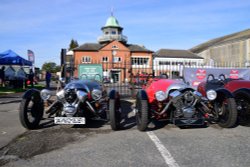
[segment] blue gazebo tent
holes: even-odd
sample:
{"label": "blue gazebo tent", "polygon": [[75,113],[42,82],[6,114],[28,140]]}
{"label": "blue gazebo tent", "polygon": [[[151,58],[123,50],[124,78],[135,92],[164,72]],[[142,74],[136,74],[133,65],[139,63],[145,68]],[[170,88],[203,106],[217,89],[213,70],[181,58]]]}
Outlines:
{"label": "blue gazebo tent", "polygon": [[23,58],[13,51],[11,50],[7,50],[7,51],[0,53],[0,65],[13,65],[28,66],[32,66],[32,62],[29,61]]}

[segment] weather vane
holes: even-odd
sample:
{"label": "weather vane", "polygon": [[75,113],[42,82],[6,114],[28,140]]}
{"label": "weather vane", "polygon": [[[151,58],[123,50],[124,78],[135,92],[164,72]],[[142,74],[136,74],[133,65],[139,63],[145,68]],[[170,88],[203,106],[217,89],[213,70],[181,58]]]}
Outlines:
{"label": "weather vane", "polygon": [[114,11],[114,7],[112,5],[111,10],[111,16],[113,16]]}

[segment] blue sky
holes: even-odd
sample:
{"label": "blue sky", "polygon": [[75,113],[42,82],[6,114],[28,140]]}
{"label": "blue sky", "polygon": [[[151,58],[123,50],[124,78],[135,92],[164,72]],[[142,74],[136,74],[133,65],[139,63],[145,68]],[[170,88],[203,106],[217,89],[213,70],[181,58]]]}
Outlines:
{"label": "blue sky", "polygon": [[114,15],[124,29],[123,34],[127,36],[129,43],[143,45],[154,51],[162,48],[173,49],[189,49],[201,43],[214,38],[250,28],[250,0],[211,0],[207,1],[197,0],[110,0],[103,1],[99,0],[6,0],[0,0],[0,52],[11,49],[23,57],[27,59],[27,49],[34,50],[36,61],[35,66],[41,67],[44,62],[51,62],[60,63],[60,52],[61,48],[68,48],[71,38],[77,40],[80,45],[89,42],[97,42],[97,37],[102,34],[100,28],[105,25],[106,20],[110,15],[112,7],[114,10]]}

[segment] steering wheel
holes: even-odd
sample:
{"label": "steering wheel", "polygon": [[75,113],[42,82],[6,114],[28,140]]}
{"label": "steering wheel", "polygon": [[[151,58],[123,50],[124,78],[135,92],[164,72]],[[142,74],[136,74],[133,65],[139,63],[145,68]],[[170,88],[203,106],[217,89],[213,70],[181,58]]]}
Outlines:
{"label": "steering wheel", "polygon": [[166,74],[161,74],[160,77],[160,79],[168,79],[168,75]]}
{"label": "steering wheel", "polygon": [[[214,75],[213,74],[209,74],[207,78],[207,82],[209,82],[215,79]],[[210,79],[211,78],[213,79]]]}

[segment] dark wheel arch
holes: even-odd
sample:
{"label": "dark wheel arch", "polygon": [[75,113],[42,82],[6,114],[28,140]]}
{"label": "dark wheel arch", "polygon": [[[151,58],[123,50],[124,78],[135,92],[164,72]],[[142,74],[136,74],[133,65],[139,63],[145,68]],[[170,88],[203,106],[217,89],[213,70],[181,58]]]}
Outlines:
{"label": "dark wheel arch", "polygon": [[225,98],[234,98],[233,94],[229,91],[226,89],[222,88],[218,88],[217,90],[216,88],[217,96],[216,100],[223,100]]}

